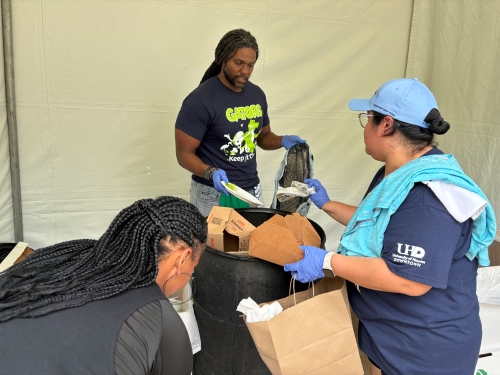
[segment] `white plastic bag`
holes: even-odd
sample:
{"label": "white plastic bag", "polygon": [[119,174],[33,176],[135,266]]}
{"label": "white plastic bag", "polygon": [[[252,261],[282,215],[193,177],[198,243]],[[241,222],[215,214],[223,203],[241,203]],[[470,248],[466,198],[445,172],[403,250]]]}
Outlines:
{"label": "white plastic bag", "polygon": [[[192,348],[194,354],[201,350],[201,341],[198,327],[196,319],[194,313],[193,305],[192,292],[191,285],[189,284],[183,288],[172,295],[171,295],[169,299],[172,304],[174,308],[178,313],[185,325],[188,332]],[[183,303],[182,301],[188,301]]]}
{"label": "white plastic bag", "polygon": [[477,286],[477,294],[479,302],[487,304],[500,305],[500,266],[496,266],[494,267],[486,267],[478,269]]}
{"label": "white plastic bag", "polygon": [[477,294],[480,306],[480,316],[483,333],[481,345],[480,354],[500,352],[500,326],[498,322],[500,315],[500,265],[493,267],[478,268],[477,287]]}
{"label": "white plastic bag", "polygon": [[201,350],[201,341],[198,327],[196,319],[194,314],[193,303],[191,299],[183,305],[188,305],[188,308],[184,311],[178,312],[186,327],[188,332],[192,348],[194,354]]}

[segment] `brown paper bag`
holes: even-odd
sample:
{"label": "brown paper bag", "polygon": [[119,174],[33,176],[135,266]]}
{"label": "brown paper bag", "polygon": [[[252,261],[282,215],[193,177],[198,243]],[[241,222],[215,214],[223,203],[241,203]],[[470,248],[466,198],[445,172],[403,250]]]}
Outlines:
{"label": "brown paper bag", "polygon": [[364,374],[354,334],[345,284],[343,279],[337,277],[323,279],[314,286],[314,298],[312,288],[306,291],[297,293],[291,296],[277,301],[282,305],[284,311],[268,321],[262,322],[246,323],[260,355],[273,375],[328,375],[332,374],[353,375]]}

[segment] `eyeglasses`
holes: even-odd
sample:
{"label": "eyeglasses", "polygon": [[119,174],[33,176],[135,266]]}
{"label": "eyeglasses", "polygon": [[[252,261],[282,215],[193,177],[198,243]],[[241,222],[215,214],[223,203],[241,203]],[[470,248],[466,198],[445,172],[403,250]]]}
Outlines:
{"label": "eyeglasses", "polygon": [[375,115],[370,115],[366,113],[359,113],[358,116],[359,122],[362,128],[365,128],[369,121],[369,117],[377,116]]}

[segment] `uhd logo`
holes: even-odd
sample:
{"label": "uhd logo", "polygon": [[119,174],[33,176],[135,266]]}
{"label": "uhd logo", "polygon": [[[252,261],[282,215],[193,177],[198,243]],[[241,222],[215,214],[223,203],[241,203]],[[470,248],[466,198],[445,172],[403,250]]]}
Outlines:
{"label": "uhd logo", "polygon": [[416,258],[423,258],[425,254],[425,250],[423,248],[411,245],[398,243],[398,250],[397,250],[399,254],[409,256]]}

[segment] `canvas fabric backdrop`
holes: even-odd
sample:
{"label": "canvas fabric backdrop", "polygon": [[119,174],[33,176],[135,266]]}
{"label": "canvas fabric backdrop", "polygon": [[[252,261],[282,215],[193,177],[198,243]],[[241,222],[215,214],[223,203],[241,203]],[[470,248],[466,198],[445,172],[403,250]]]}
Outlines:
{"label": "canvas fabric backdrop", "polygon": [[[359,203],[374,173],[382,165],[365,154],[362,131],[355,113],[347,109],[347,102],[354,97],[370,97],[383,82],[398,77],[418,77],[435,93],[442,112],[453,128],[439,140],[444,151],[454,153],[466,172],[481,186],[500,215],[499,162],[499,83],[500,1],[365,0],[349,1],[248,0],[234,1],[212,0],[157,1],[149,0],[12,0],[14,56],[24,232],[24,239],[34,249],[75,238],[99,238],[118,211],[140,198],[172,195],[189,199],[190,174],[178,165],[175,157],[174,124],[183,99],[198,85],[203,74],[213,60],[215,47],[222,36],[232,28],[248,29],[257,39],[261,53],[251,80],[262,88],[267,96],[272,130],[277,134],[296,134],[307,140],[315,159],[315,175],[326,187],[331,198],[355,205]],[[0,89],[0,241],[14,241],[4,89]],[[259,149],[257,158],[265,203],[270,206],[274,188],[274,179],[285,150],[265,151]],[[327,232],[327,249],[335,250],[344,227],[313,206],[307,215]]]}

